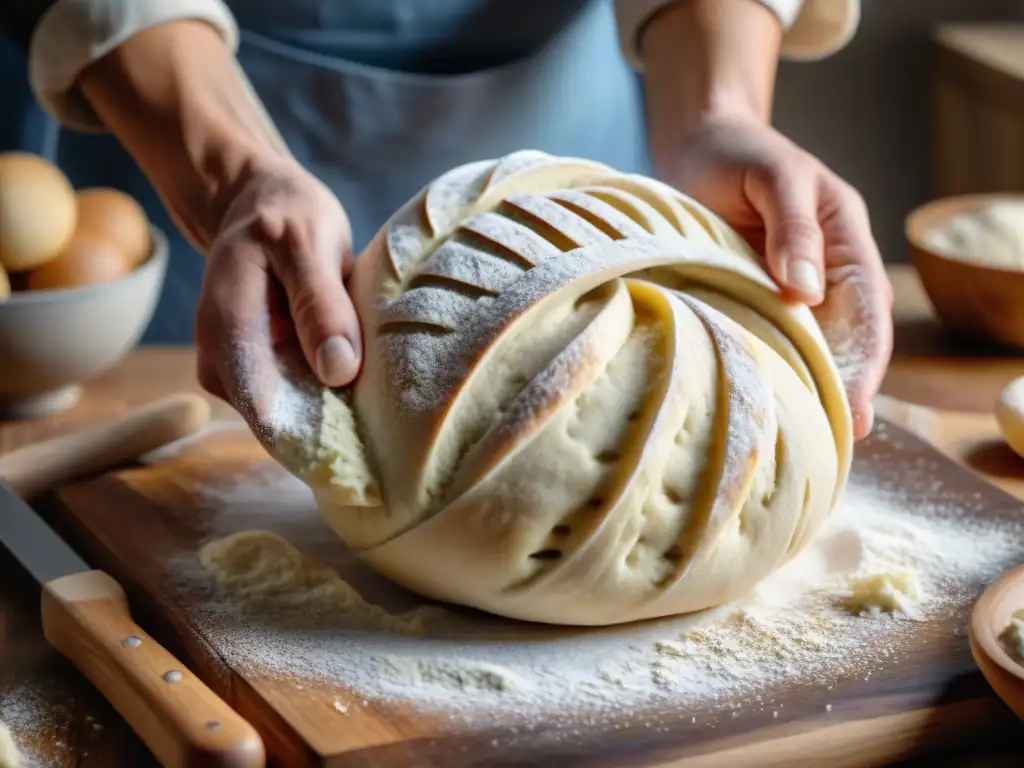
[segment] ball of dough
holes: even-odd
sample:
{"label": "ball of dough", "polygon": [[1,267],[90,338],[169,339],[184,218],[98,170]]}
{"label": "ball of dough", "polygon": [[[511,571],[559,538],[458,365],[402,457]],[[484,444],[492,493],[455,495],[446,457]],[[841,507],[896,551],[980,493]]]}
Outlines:
{"label": "ball of dough", "polygon": [[604,625],[705,609],[740,596],[802,549],[829,513],[846,480],[852,450],[850,411],[836,366],[809,309],[785,302],[747,244],[713,213],[666,185],[591,162],[527,151],[459,167],[435,180],[391,218],[355,263],[350,290],[364,327],[365,367],[353,388],[339,394],[321,389],[313,423],[272,423],[271,453],[313,489],[325,519],[349,547],[380,572],[420,594],[514,618],[559,624]]}
{"label": "ball of dough", "polygon": [[150,252],[150,233],[148,219],[142,206],[131,196],[116,189],[102,188],[90,188],[78,192],[78,230],[92,232],[111,240],[124,250],[133,266],[138,266],[146,260]]}
{"label": "ball of dough", "polygon": [[1024,458],[1024,376],[1013,380],[1004,387],[996,402],[995,413],[998,425],[1005,440],[1011,449],[1020,456]]}
{"label": "ball of dough", "polygon": [[129,273],[132,269],[131,261],[118,245],[107,239],[86,231],[77,232],[59,256],[27,274],[26,287],[29,291],[73,288],[110,281]]}
{"label": "ball of dough", "polygon": [[72,186],[60,169],[40,157],[23,153],[12,152],[0,154],[0,264],[10,272],[18,272],[31,269],[53,259],[65,246],[75,230],[77,215],[75,196]]}

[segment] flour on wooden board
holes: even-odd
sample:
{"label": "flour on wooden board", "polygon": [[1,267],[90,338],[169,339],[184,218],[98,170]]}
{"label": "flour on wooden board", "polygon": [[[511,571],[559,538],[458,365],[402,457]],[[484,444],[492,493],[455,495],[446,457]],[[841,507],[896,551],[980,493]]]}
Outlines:
{"label": "flour on wooden board", "polygon": [[[184,553],[170,567],[188,604],[197,604],[195,623],[219,653],[237,669],[292,682],[297,689],[333,690],[324,703],[342,715],[367,700],[405,700],[446,712],[454,720],[540,725],[561,713],[634,713],[645,705],[668,702],[674,711],[729,712],[743,707],[777,711],[772,688],[779,683],[820,682],[828,686],[845,679],[865,678],[912,653],[921,622],[952,615],[962,624],[977,586],[1024,557],[1024,537],[1007,529],[1012,526],[971,515],[962,500],[945,500],[941,478],[931,482],[936,502],[926,505],[895,488],[867,487],[854,478],[837,509],[811,545],[790,564],[766,580],[743,602],[697,615],[596,630],[540,626],[501,620],[458,608],[425,605],[357,563],[318,521],[311,493],[302,484],[267,465],[203,492],[214,514],[210,540],[198,556]],[[932,462],[922,459],[914,469],[922,477],[934,477]]]}
{"label": "flour on wooden board", "polygon": [[[55,686],[45,677],[33,677],[31,670],[19,669],[18,674],[22,681],[0,692],[0,722],[7,728],[10,744],[0,744],[0,756],[7,747],[13,747],[19,761],[12,763],[20,768],[40,768],[53,764],[66,765],[69,747],[66,741],[69,723],[72,717],[71,702],[66,700],[66,690],[61,686]],[[93,727],[82,734],[76,745],[81,756],[87,756],[92,730],[101,726],[92,715],[86,715],[86,722]],[[0,757],[0,768],[5,768],[4,759]]]}
{"label": "flour on wooden board", "polygon": [[[921,623],[950,615],[963,627],[978,587],[1024,558],[1024,531],[1009,523],[988,521],[959,496],[948,494],[931,460],[920,458],[900,483],[919,488],[927,477],[936,502],[925,505],[896,488],[867,488],[855,477],[836,512],[810,546],[796,560],[766,580],[742,603],[700,615],[601,630],[543,627],[482,617],[475,612],[423,603],[362,567],[327,533],[307,488],[275,465],[262,461],[226,482],[202,488],[210,539],[200,553],[184,553],[166,566],[179,575],[183,603],[197,603],[196,628],[231,665],[240,671],[269,676],[303,694],[325,696],[323,704],[341,718],[378,699],[406,700],[447,713],[454,722],[498,723],[522,733],[556,720],[608,714],[607,728],[619,728],[618,715],[633,715],[649,703],[668,702],[672,715],[654,715],[643,724],[662,731],[683,720],[708,726],[750,710],[768,712],[781,721],[787,713],[772,686],[815,682],[828,687],[843,680],[862,679],[911,657]],[[25,686],[0,693],[0,714],[29,765],[44,765],[45,750],[67,750],[59,735],[68,715],[63,702]],[[865,617],[853,616],[848,607],[857,581],[913,573],[920,593],[912,616],[881,612]],[[883,424],[876,427],[876,438],[895,443]],[[269,528],[285,535],[260,533],[245,528]]]}

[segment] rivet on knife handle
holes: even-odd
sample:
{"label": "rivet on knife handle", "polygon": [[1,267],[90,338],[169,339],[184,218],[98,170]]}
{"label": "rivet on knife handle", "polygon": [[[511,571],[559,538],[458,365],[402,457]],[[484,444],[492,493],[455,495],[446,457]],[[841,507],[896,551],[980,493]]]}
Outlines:
{"label": "rivet on knife handle", "polygon": [[42,619],[45,639],[73,662],[115,707],[163,765],[169,768],[204,766],[256,767],[265,765],[264,746],[256,730],[132,620],[124,592],[115,580],[101,571],[89,571],[55,579],[42,586]]}

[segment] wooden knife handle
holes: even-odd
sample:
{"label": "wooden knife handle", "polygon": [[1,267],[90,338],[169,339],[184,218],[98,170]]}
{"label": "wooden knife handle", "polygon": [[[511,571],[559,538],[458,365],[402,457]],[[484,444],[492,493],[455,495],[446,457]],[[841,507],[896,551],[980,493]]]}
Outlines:
{"label": "wooden knife handle", "polygon": [[183,393],[158,400],[104,423],[84,428],[65,435],[38,442],[0,456],[0,477],[24,499],[86,475],[102,472],[197,431],[210,420],[209,404],[197,395]]}
{"label": "wooden knife handle", "polygon": [[42,623],[46,640],[71,661],[93,683],[135,731],[163,766],[170,768],[210,766],[250,767],[265,765],[264,745],[255,730],[169,652],[134,624],[125,595],[118,583],[103,571],[92,571],[59,578],[42,586]]}

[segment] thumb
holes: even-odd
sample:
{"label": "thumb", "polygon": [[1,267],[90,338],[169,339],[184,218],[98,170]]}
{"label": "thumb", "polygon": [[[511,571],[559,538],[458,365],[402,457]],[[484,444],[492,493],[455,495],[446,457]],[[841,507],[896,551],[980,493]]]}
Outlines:
{"label": "thumb", "polygon": [[[335,241],[318,244],[318,251],[284,255],[282,267],[275,269],[285,289],[290,312],[297,336],[307,363],[323,384],[329,387],[343,387],[355,379],[361,366],[362,354],[361,334],[357,314],[343,283],[342,266],[348,259],[348,243]],[[342,254],[332,253],[331,249],[343,250]]]}
{"label": "thumb", "polygon": [[751,204],[762,217],[765,231],[765,256],[769,272],[786,294],[812,306],[820,303],[824,297],[824,241],[817,215],[817,186],[813,176],[801,172],[781,171],[751,175],[747,193]]}

